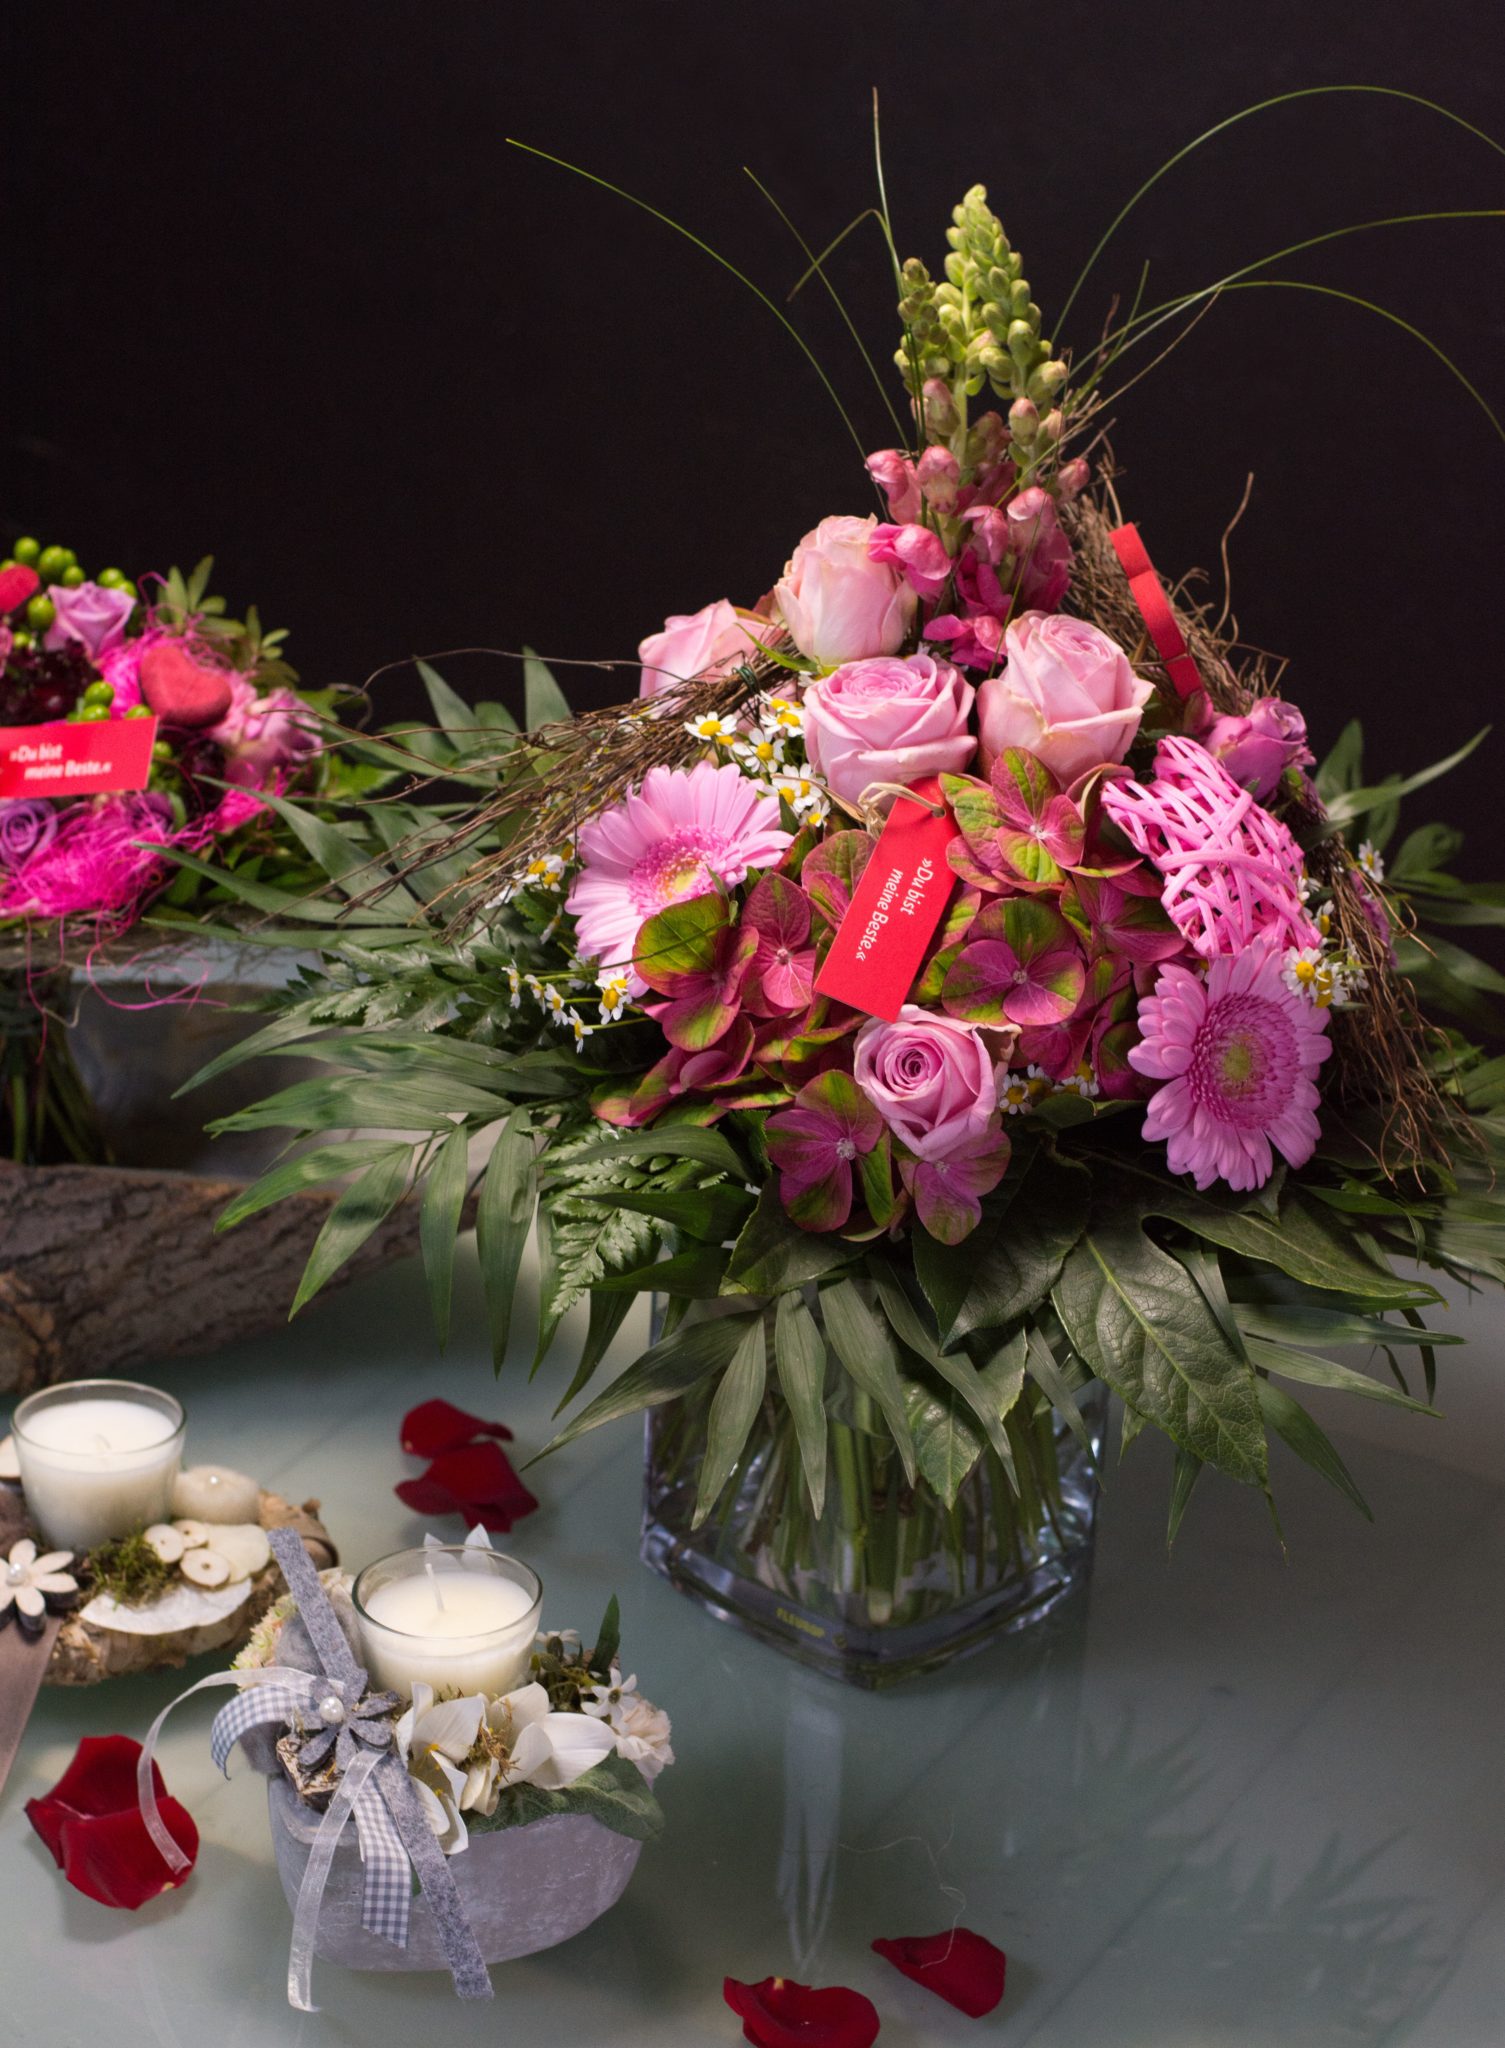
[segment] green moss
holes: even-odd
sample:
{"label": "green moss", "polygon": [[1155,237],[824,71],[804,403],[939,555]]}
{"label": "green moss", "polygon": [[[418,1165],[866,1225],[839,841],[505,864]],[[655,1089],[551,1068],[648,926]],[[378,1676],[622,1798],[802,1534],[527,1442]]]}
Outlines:
{"label": "green moss", "polygon": [[166,1564],[138,1529],[123,1538],[96,1546],[88,1555],[84,1569],[90,1592],[110,1596],[123,1605],[142,1605],[163,1592],[176,1577],[176,1566]]}

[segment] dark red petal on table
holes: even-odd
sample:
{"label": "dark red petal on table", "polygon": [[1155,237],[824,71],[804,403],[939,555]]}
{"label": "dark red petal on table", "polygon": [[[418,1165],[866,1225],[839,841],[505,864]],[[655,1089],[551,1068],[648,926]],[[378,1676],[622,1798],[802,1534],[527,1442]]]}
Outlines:
{"label": "dark red petal on table", "polygon": [[431,1459],[442,1452],[463,1447],[478,1438],[495,1438],[501,1441],[512,1441],[512,1432],[505,1425],[473,1416],[441,1398],[434,1398],[417,1405],[404,1417],[400,1427],[400,1448],[412,1455]]}
{"label": "dark red petal on table", "polygon": [[1006,1956],[995,1944],[969,1929],[960,1927],[930,1936],[875,1940],[871,1947],[904,1974],[970,2016],[979,2018],[994,2010],[1004,1995]]}
{"label": "dark red petal on table", "polygon": [[[70,1883],[102,1904],[134,1910],[178,1882],[149,1836],[137,1805],[136,1770],[141,1744],[123,1735],[83,1738],[63,1778],[51,1792],[26,1804],[27,1817]],[[165,1826],[192,1865],[198,1854],[199,1836],[192,1818],[178,1802],[166,1796],[161,1773],[153,1764],[153,1780]]]}
{"label": "dark red petal on table", "polygon": [[23,564],[15,564],[0,573],[0,614],[7,614],[26,602],[40,587],[40,578],[35,570]]}
{"label": "dark red petal on table", "polygon": [[415,1513],[426,1515],[458,1514],[493,1531],[504,1533],[538,1506],[537,1500],[525,1486],[496,1442],[485,1442],[443,1452],[421,1476],[400,1483],[395,1489],[398,1498]]}
{"label": "dark red petal on table", "polygon": [[858,1992],[839,1986],[812,1988],[775,1976],[752,1985],[727,1977],[722,1990],[726,2002],[744,2022],[744,2037],[757,2048],[871,2048],[879,2033],[880,2019],[871,2001]]}

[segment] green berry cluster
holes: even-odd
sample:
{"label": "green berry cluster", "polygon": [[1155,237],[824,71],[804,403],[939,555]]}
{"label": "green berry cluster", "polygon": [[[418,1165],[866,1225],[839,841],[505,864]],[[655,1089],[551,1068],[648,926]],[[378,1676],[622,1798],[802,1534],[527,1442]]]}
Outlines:
{"label": "green berry cluster", "polygon": [[[56,608],[46,586],[56,585],[65,588],[76,588],[88,579],[75,551],[57,544],[44,546],[33,537],[25,536],[17,540],[10,556],[0,563],[0,571],[18,564],[33,568],[44,587],[33,594],[26,605],[27,632],[17,635],[17,643],[23,647],[32,644],[32,636],[44,634],[55,621]],[[104,570],[93,580],[102,587],[124,590],[134,597],[138,595],[137,587],[120,569],[111,567]]]}
{"label": "green berry cluster", "polygon": [[996,397],[1010,400],[1009,422],[1013,457],[1022,474],[1034,470],[1059,442],[1062,422],[1058,402],[1068,379],[1066,362],[1053,356],[1018,253],[1011,247],[1000,221],[987,205],[986,187],[978,184],[954,208],[944,280],[936,282],[917,258],[902,265],[899,310],[908,333],[895,358],[917,403],[924,405],[926,382],[938,378],[950,386],[960,422],[965,423],[965,401],[989,386]]}

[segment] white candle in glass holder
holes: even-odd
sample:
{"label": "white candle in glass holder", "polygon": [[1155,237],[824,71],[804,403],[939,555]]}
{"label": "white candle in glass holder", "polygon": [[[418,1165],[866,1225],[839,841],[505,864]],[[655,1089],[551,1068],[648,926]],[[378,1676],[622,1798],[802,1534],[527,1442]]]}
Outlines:
{"label": "white candle in glass holder", "polygon": [[410,1698],[416,1682],[428,1682],[439,1696],[502,1695],[527,1681],[542,1598],[541,1582],[527,1564],[478,1546],[433,1546],[394,1554],[368,1567],[358,1576],[353,1593],[363,1658],[373,1685]]}
{"label": "white candle in glass holder", "polygon": [[167,1393],[128,1381],[96,1380],[60,1384],[30,1396],[17,1407],[11,1423],[27,1508],[48,1540],[77,1553],[167,1518],[182,1452],[185,1419],[180,1404]]}

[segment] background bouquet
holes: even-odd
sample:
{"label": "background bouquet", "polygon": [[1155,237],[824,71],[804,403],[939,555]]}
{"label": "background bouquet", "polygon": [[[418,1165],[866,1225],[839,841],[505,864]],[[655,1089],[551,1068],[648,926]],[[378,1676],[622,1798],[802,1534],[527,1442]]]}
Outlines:
{"label": "background bouquet", "polygon": [[[478,792],[462,817],[367,807],[348,842],[319,847],[360,931],[319,928],[325,971],[234,1057],[294,1049],[331,1068],[226,1122],[311,1139],[362,1124],[401,1134],[296,1152],[235,1204],[230,1220],[358,1166],[312,1256],[309,1292],[420,1182],[424,1244],[441,1332],[464,1193],[478,1173],[481,1258],[500,1362],[524,1240],[537,1209],[541,1358],[568,1308],[589,1295],[591,1325],[565,1401],[587,1387],[636,1292],[668,1298],[658,1342],[566,1426],[556,1443],[637,1408],[652,1410],[646,1554],[670,1575],[799,1653],[866,1680],[914,1667],[1047,1610],[1086,1568],[1105,1388],[1120,1395],[1124,1446],[1152,1426],[1173,1443],[1172,1536],[1205,1465],[1269,1495],[1272,1433],[1363,1507],[1353,1478],[1291,1384],[1423,1408],[1395,1360],[1415,1355],[1431,1400],[1436,1292],[1409,1264],[1498,1277],[1499,1066],[1475,1041],[1494,1030],[1493,972],[1429,926],[1492,922],[1501,893],[1449,875],[1456,834],[1424,824],[1385,861],[1403,800],[1455,761],[1366,785],[1353,725],[1317,771],[1301,712],[1209,612],[1167,594],[1117,504],[1097,421],[1125,328],[1074,378],[1050,346],[1017,254],[976,186],[956,209],[943,274],[896,264],[914,441],[867,457],[887,515],[822,519],[758,604],[713,603],[644,641],[639,700],[572,721],[548,671],[531,663],[526,734],[494,705],[471,711],[428,671],[440,734],[421,743],[426,765]],[[1347,1345],[1387,1356],[1393,1380],[1328,1357]],[[412,768],[413,737],[363,755]]]}

